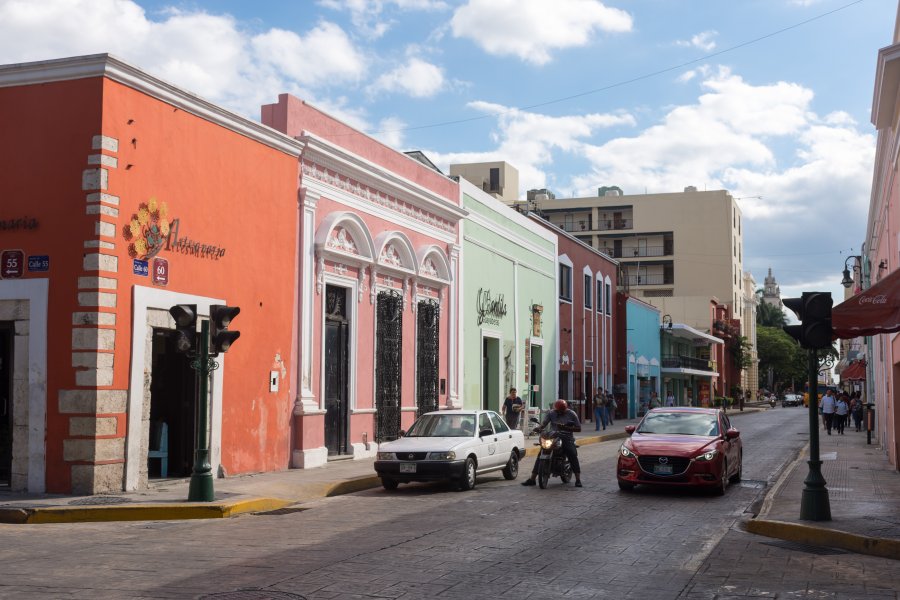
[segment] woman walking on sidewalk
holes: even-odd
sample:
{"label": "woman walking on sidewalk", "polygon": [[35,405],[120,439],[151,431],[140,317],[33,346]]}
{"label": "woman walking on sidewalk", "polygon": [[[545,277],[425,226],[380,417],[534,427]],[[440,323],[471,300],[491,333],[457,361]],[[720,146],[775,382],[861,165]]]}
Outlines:
{"label": "woman walking on sidewalk", "polygon": [[847,394],[842,394],[838,399],[835,405],[835,425],[839,435],[843,435],[845,426],[849,411],[849,407],[847,401]]}

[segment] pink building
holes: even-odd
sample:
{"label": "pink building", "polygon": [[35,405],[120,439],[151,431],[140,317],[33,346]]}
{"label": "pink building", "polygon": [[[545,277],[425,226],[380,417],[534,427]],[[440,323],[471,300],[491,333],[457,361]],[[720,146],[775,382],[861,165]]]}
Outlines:
{"label": "pink building", "polygon": [[331,457],[372,457],[379,441],[393,439],[422,412],[461,405],[458,389],[458,293],[459,221],[464,215],[457,183],[419,161],[390,148],[290,95],[282,94],[277,103],[262,107],[262,122],[297,139],[304,146],[300,156],[299,202],[302,206],[297,247],[301,263],[296,283],[297,311],[300,317],[296,338],[299,375],[294,407],[293,467],[321,466]]}
{"label": "pink building", "polygon": [[[900,252],[900,184],[896,176],[896,152],[900,125],[900,22],[899,16],[894,29],[893,44],[881,49],[878,54],[871,119],[878,132],[878,137],[866,236],[862,261],[863,288],[872,285],[897,271]],[[876,406],[876,439],[887,451],[889,460],[894,467],[900,467],[900,412],[896,409],[900,401],[900,392],[894,382],[900,373],[900,337],[895,334],[882,334],[866,338],[865,352],[868,366],[866,393],[866,400]]]}
{"label": "pink building", "polygon": [[590,401],[597,386],[611,391],[617,357],[615,341],[615,322],[620,316],[616,310],[614,297],[617,284],[618,262],[549,222],[535,215],[530,215],[533,220],[550,230],[558,236],[559,288],[559,384],[558,397],[572,401],[581,418],[593,419]]}

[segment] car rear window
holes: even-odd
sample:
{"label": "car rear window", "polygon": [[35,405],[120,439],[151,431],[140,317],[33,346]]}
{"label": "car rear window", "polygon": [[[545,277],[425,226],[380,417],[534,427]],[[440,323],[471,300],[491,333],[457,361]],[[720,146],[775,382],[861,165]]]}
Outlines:
{"label": "car rear window", "polygon": [[428,414],[421,417],[412,425],[405,437],[473,437],[475,432],[475,415],[467,414],[450,414],[446,415]]}
{"label": "car rear window", "polygon": [[719,429],[718,420],[714,414],[679,412],[652,412],[647,414],[639,426],[637,432],[647,434],[692,435],[705,436],[719,436]]}

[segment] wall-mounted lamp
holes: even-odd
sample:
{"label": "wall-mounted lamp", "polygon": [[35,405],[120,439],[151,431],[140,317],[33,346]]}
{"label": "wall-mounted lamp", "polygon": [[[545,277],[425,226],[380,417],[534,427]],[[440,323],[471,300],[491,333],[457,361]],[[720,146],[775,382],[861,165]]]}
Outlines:
{"label": "wall-mounted lamp", "polygon": [[846,288],[850,288],[853,284],[854,280],[851,276],[850,270],[848,264],[851,259],[856,259],[856,260],[852,268],[854,273],[858,273],[860,269],[859,261],[863,258],[859,255],[853,255],[846,257],[844,269],[842,273],[843,277],[841,283]]}
{"label": "wall-mounted lamp", "polygon": [[888,268],[887,261],[884,259],[882,259],[879,264],[878,268],[879,272]]}

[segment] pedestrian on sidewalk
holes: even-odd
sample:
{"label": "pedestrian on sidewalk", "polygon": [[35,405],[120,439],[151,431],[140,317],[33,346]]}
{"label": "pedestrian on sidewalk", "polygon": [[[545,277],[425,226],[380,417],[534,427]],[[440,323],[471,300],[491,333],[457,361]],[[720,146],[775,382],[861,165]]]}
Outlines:
{"label": "pedestrian on sidewalk", "polygon": [[844,435],[844,429],[849,412],[849,406],[847,400],[847,394],[843,393],[839,397],[835,405],[835,414],[836,428],[839,435]]}
{"label": "pedestrian on sidewalk", "polygon": [[854,392],[854,394],[851,400],[850,413],[853,419],[856,431],[860,433],[863,416],[863,406],[860,398]]}
{"label": "pedestrian on sidewalk", "polygon": [[502,409],[507,425],[513,430],[518,429],[520,414],[524,407],[524,403],[522,399],[517,396],[517,391],[515,387],[509,389],[509,393],[504,402]]}
{"label": "pedestrian on sidewalk", "polygon": [[821,400],[821,407],[826,430],[828,435],[831,435],[831,431],[833,426],[836,405],[834,396],[832,395],[832,391],[830,390],[826,390],[825,394]]}
{"label": "pedestrian on sidewalk", "polygon": [[601,427],[605,431],[607,424],[607,416],[606,395],[603,388],[596,388],[593,399],[594,405],[594,409],[595,431],[600,431]]}
{"label": "pedestrian on sidewalk", "polygon": [[609,425],[612,426],[614,419],[616,415],[616,409],[617,407],[614,395],[611,391],[607,391],[605,395],[606,400],[607,414]]}
{"label": "pedestrian on sidewalk", "polygon": [[671,390],[669,390],[666,397],[666,401],[665,403],[666,407],[674,407],[675,403],[675,400],[674,395]]}

